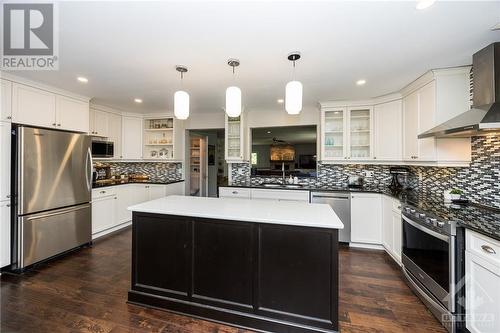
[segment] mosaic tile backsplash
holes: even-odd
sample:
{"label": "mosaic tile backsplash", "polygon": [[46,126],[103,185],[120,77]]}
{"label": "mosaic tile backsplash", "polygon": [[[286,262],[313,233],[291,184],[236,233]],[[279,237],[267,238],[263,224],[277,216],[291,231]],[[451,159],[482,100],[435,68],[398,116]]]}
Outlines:
{"label": "mosaic tile backsplash", "polygon": [[[474,202],[500,208],[500,135],[492,135],[492,136],[472,138],[472,160],[469,167],[436,167],[410,166],[409,183],[411,187],[429,195],[441,198],[444,190],[452,188],[457,188],[464,191],[464,196]],[[312,186],[324,187],[329,186],[339,187],[347,185],[347,175],[363,175],[363,171],[373,171],[374,177],[365,178],[365,186],[388,186],[392,180],[389,171],[390,165],[347,165],[319,164],[317,178],[304,178],[299,181]],[[276,181],[276,178],[250,177],[250,165],[246,163],[234,163],[231,172],[233,185],[254,184]]]}
{"label": "mosaic tile backsplash", "polygon": [[149,175],[149,176],[152,181],[165,182],[181,180],[183,176],[182,171],[182,163],[150,162],[104,162],[100,161],[99,163],[103,165],[109,165],[112,174],[125,174],[136,173]]}

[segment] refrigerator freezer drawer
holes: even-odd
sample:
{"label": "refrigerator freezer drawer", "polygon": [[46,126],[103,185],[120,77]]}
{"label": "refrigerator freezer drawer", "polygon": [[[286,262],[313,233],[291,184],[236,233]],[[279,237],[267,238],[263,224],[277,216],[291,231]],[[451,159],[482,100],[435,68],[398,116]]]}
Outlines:
{"label": "refrigerator freezer drawer", "polygon": [[18,262],[19,268],[23,268],[32,264],[51,257],[71,249],[90,242],[91,240],[91,208],[90,204],[81,205],[25,216],[19,218],[20,235],[21,239],[19,243],[20,247]]}

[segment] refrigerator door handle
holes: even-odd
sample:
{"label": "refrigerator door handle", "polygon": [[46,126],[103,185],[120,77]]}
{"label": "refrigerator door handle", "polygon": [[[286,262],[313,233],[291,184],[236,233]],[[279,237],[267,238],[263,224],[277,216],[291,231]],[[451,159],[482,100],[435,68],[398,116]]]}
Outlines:
{"label": "refrigerator door handle", "polygon": [[59,210],[55,212],[45,214],[37,215],[30,216],[26,218],[26,221],[28,221],[40,219],[54,216],[61,215],[80,210],[89,208],[89,204],[86,204],[81,206],[68,209]]}
{"label": "refrigerator door handle", "polygon": [[87,151],[86,165],[87,169],[86,176],[88,190],[91,191],[91,189],[92,183],[91,185],[92,179],[93,162],[91,148],[90,146]]}

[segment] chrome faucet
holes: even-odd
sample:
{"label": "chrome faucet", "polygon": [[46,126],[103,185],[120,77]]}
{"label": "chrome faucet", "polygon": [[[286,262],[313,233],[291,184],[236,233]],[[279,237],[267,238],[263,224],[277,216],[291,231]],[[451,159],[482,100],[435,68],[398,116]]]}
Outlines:
{"label": "chrome faucet", "polygon": [[285,165],[283,161],[282,164],[282,184],[284,185],[286,183],[285,170]]}

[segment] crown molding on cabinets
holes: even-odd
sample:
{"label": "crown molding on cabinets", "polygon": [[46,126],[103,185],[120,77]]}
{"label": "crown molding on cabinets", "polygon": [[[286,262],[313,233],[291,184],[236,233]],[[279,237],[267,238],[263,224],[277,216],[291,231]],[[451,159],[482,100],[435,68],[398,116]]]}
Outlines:
{"label": "crown molding on cabinets", "polygon": [[347,107],[373,106],[398,100],[402,98],[402,95],[399,93],[392,93],[369,99],[359,100],[347,100],[329,101],[319,102],[318,105],[320,109],[326,110],[330,108]]}
{"label": "crown molding on cabinets", "polygon": [[101,111],[111,113],[118,115],[123,115],[124,113],[124,111],[103,105],[95,104],[91,102],[89,107],[92,109]]}
{"label": "crown molding on cabinets", "polygon": [[1,71],[0,78],[9,81],[27,86],[48,92],[68,97],[89,103],[91,97],[86,96],[61,89],[48,85],[17,76]]}
{"label": "crown molding on cabinets", "polygon": [[464,66],[449,68],[433,69],[428,71],[412,82],[401,89],[400,92],[403,97],[408,95],[412,93],[421,88],[433,80],[443,77],[452,75],[463,74],[469,74],[472,67],[471,65],[467,65],[469,66]]}

